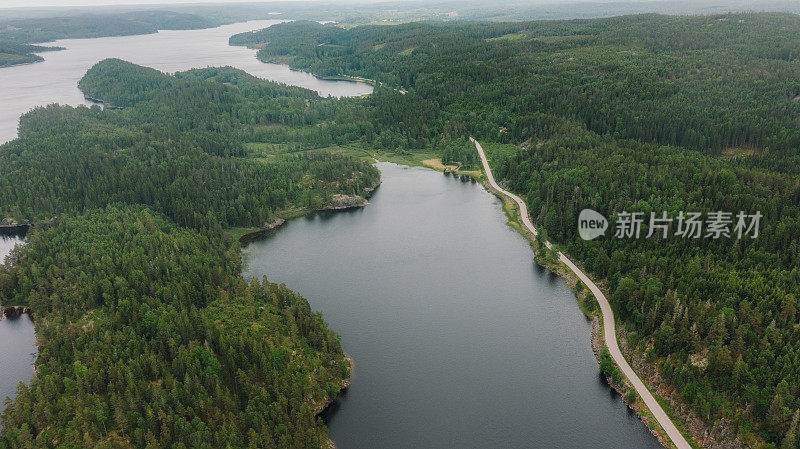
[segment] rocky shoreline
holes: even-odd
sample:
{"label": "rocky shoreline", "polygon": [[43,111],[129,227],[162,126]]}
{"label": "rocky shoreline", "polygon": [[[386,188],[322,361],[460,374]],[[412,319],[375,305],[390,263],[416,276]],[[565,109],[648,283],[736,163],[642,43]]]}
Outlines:
{"label": "rocky shoreline", "polygon": [[711,426],[705,423],[690,406],[681,400],[677,391],[662,378],[655,364],[646,361],[643,354],[630,346],[627,336],[627,331],[623,328],[618,329],[620,347],[629,362],[649,388],[667,401],[674,414],[684,420],[684,426],[687,432],[691,435],[692,439],[702,447],[710,447],[724,449],[743,449],[752,446],[738,437],[736,426],[734,422],[724,418],[715,420]]}
{"label": "rocky shoreline", "polygon": [[84,98],[88,101],[92,103],[100,105],[103,109],[114,110],[124,109],[124,107],[120,106],[115,106],[105,102],[104,100],[84,95]]}
{"label": "rocky shoreline", "polygon": [[32,319],[33,315],[32,310],[26,306],[12,306],[5,308],[0,305],[0,320],[7,319],[14,319],[18,318],[24,314],[28,314]]}
{"label": "rocky shoreline", "polygon": [[[348,376],[342,380],[340,384],[340,390],[336,397],[325,402],[317,406],[314,411],[314,416],[317,417],[329,409],[333,405],[343,392],[347,390],[351,384],[354,370],[354,363],[351,357],[345,353],[345,357],[349,364]],[[336,443],[328,437],[327,442],[323,445],[323,449],[336,449],[337,447]]]}
{"label": "rocky shoreline", "polygon": [[[342,211],[361,208],[367,206],[369,203],[368,199],[380,185],[382,181],[378,181],[374,186],[364,189],[364,195],[354,195],[336,194],[332,195],[327,204],[321,208],[304,210],[300,215],[305,215],[318,212],[331,211]],[[276,217],[261,228],[252,232],[246,233],[239,237],[240,244],[244,245],[254,240],[264,237],[287,222],[287,218]]]}
{"label": "rocky shoreline", "polygon": [[24,233],[30,228],[31,224],[29,223],[21,223],[9,217],[7,217],[0,220],[0,232]]}

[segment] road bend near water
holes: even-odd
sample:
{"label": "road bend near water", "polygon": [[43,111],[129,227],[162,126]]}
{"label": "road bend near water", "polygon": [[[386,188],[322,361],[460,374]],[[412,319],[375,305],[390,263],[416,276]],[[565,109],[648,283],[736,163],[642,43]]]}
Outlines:
{"label": "road bend near water", "polygon": [[[600,306],[603,318],[603,327],[605,343],[613,360],[628,379],[675,446],[680,449],[692,449],[689,444],[626,360],[620,350],[618,344],[613,311],[606,297],[593,281],[562,252],[558,252],[558,257],[590,290],[594,295]],[[535,236],[539,234],[531,222],[528,212],[526,203],[518,196],[502,188],[496,183],[484,151],[479,142],[470,136],[470,140],[474,143],[479,154],[490,186],[497,191],[515,201],[519,208],[520,215],[524,226]],[[544,243],[548,248],[552,248],[552,244],[548,240]]]}

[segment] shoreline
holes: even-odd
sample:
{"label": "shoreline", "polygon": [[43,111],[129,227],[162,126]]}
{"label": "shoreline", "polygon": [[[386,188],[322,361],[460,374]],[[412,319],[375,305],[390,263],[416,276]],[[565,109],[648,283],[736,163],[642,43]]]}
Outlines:
{"label": "shoreline", "polygon": [[[376,184],[369,188],[365,188],[363,196],[359,195],[336,195],[332,196],[339,204],[329,204],[320,208],[311,209],[307,208],[285,211],[278,214],[279,216],[273,219],[262,227],[243,234],[237,239],[241,246],[245,246],[251,242],[269,236],[272,232],[285,224],[292,219],[323,212],[333,212],[360,209],[370,204],[368,200],[381,185],[382,180],[379,180]],[[349,203],[346,201],[354,201]]]}
{"label": "shoreline", "polygon": [[[362,208],[370,204],[368,200],[382,184],[382,179],[379,179],[376,184],[371,187],[365,188],[363,196],[357,195],[342,195],[357,202],[349,204],[329,204],[322,208],[316,209],[304,208],[288,214],[284,217],[277,217],[269,222],[262,228],[244,234],[239,237],[238,241],[242,247],[253,241],[268,237],[277,229],[292,219],[322,212],[331,212],[344,211]],[[329,411],[337,401],[348,389],[352,383],[355,365],[351,356],[343,351],[345,358],[349,363],[348,374],[339,384],[340,389],[336,396],[316,405],[313,412],[315,418]],[[337,445],[328,435],[321,449],[337,449]]]}
{"label": "shoreline", "polygon": [[[587,282],[579,279],[579,268],[548,241],[544,240],[540,242],[535,228],[530,221],[524,202],[515,208],[515,201],[522,201],[519,197],[515,198],[497,189],[486,158],[479,143],[470,137],[482,159],[485,174],[482,184],[488,191],[501,199],[510,224],[528,240],[532,245],[543,246],[544,257],[538,251],[534,250],[537,263],[557,274],[564,279],[576,293],[576,300],[580,303],[580,298],[577,292],[577,285],[598,291],[594,298],[604,314],[608,312],[611,317],[611,329],[615,331],[613,312],[606,302],[605,308],[597,296],[603,293],[584,273]],[[649,386],[645,385],[620,353],[622,360],[619,364],[612,355],[613,368],[622,376],[621,383],[627,385],[635,391],[635,397],[627,398],[621,387],[609,381],[609,385],[623,397],[623,401],[632,409],[636,411],[639,417],[664,447],[692,448],[681,431],[673,423],[669,415],[652,395]],[[604,335],[606,324],[595,308],[591,314],[597,322]],[[622,361],[636,378],[631,380],[631,375],[623,372]],[[610,349],[603,334],[601,348]],[[654,408],[662,414],[660,420],[653,411]],[[649,399],[643,398],[640,390],[649,395]],[[637,408],[629,403],[628,398],[639,407]],[[553,252],[556,259],[548,260]],[[640,383],[639,387],[634,386],[636,380]],[[672,426],[669,430],[664,425]],[[567,261],[574,266],[569,267]]]}
{"label": "shoreline", "polygon": [[[675,388],[664,380],[659,371],[660,359],[653,362],[646,360],[645,355],[638,348],[631,345],[628,329],[624,323],[618,322],[616,328],[616,335],[620,350],[629,363],[670,419],[678,424],[677,428],[687,441],[691,447],[718,447],[728,449],[741,449],[752,446],[740,437],[734,423],[729,419],[719,419],[710,424],[705,423],[690,406],[679,397]],[[582,282],[559,261],[555,263],[542,257],[534,250],[536,264],[560,276],[573,291],[580,309],[592,323],[591,336],[591,346],[599,365],[602,361],[602,351],[606,346],[602,316],[597,309],[596,298],[591,298],[592,308],[587,310],[584,302],[590,292]],[[626,376],[622,375],[622,380],[620,384],[613,382],[610,377],[605,376],[609,386],[619,395],[621,399],[639,418],[664,447],[669,448],[675,447],[646,405],[638,394],[632,400],[628,396],[634,390]],[[485,178],[479,180],[486,190],[499,198],[503,201],[503,208],[509,220],[508,225],[517,230],[532,246],[538,244],[536,238],[522,226],[516,205],[489,185]],[[580,262],[570,261],[580,269],[586,271]],[[645,343],[651,347],[653,341],[645,339]],[[601,290],[607,288],[600,283]]]}
{"label": "shoreline", "polygon": [[[341,396],[346,392],[352,383],[355,365],[351,356],[343,351],[345,358],[349,363],[348,374],[339,384],[340,389],[336,396],[322,403],[316,407],[313,412],[314,417],[322,419],[321,416],[330,410]],[[338,449],[336,444],[328,435],[325,442],[321,447],[323,449]]]}
{"label": "shoreline", "polygon": [[[347,82],[368,84],[374,88],[381,87],[385,87],[384,83],[373,79],[362,77],[342,74],[336,75],[320,75],[306,68],[297,67],[290,63],[284,60],[283,61],[278,58],[261,58],[256,55],[257,60],[263,63],[284,65],[290,69],[290,70],[310,74],[319,80],[328,81],[343,81]],[[407,89],[395,88],[393,89],[404,95],[408,93]],[[258,50],[262,47],[248,46],[245,47]]]}
{"label": "shoreline", "polygon": [[[586,295],[578,291],[577,286],[579,281],[575,276],[558,266],[542,259],[539,253],[534,250],[534,260],[540,267],[557,275],[568,285],[575,295],[575,299],[584,315],[591,322],[590,339],[590,347],[600,368],[602,350],[606,347],[602,317],[598,316],[596,308],[590,311],[585,310],[582,304],[582,300]],[[606,376],[598,369],[599,374],[603,375],[610,389],[617,394],[630,410],[634,411],[649,431],[659,442],[664,448],[675,448],[676,446],[664,435],[660,425],[656,422],[651,422],[652,416],[647,409],[643,409],[636,401],[631,401],[625,396],[630,392],[632,387],[626,382],[627,378],[622,382],[627,388],[614,382],[611,378]],[[486,190],[503,201],[503,208],[509,219],[509,225],[516,230],[532,245],[536,244],[536,240],[517,220],[516,208],[508,204],[505,197],[484,181],[480,182]]]}
{"label": "shoreline", "polygon": [[33,312],[29,306],[14,306],[4,307],[0,304],[0,321],[7,319],[13,320],[21,317],[27,314],[29,318],[33,321]]}
{"label": "shoreline", "polygon": [[104,100],[92,97],[84,94],[84,99],[94,104],[101,106],[101,108],[111,110],[120,110],[125,108],[121,106],[115,106],[104,101]]}

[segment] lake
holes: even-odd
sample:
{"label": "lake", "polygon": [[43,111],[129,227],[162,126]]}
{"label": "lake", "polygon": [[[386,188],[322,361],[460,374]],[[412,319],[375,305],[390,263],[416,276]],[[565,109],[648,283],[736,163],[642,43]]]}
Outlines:
{"label": "lake", "polygon": [[276,20],[260,20],[227,25],[211,29],[164,31],[148,35],[125,36],[88,39],[70,39],[60,40],[46,44],[67,48],[63,51],[40,53],[46,61],[33,64],[0,68],[0,105],[0,144],[16,137],[19,116],[35,107],[55,103],[74,105],[91,105],[83,96],[76,85],[89,68],[102,59],[114,57],[170,73],[195,68],[214,66],[232,66],[262,78],[315,90],[322,96],[354,96],[372,93],[372,86],[357,82],[321,80],[308,73],[290,70],[286,65],[262,63],[255,58],[256,50],[228,45],[229,37],[238,33],[265,28],[282,21]]}
{"label": "lake", "polygon": [[500,201],[477,184],[465,183],[432,170],[379,163],[384,181],[365,209],[322,214],[290,221],[269,238],[251,243],[245,250],[245,276],[266,277],[301,293],[341,336],[343,347],[355,361],[353,384],[326,415],[331,437],[342,448],[531,448],[660,448],[660,444],[603,380],[590,345],[591,324],[579,310],[574,294],[562,279],[536,265],[527,241],[507,225]]}

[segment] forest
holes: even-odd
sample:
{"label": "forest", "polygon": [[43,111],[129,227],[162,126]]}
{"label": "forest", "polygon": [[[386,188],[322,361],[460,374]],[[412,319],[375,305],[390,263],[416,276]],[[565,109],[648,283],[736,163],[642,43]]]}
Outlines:
{"label": "forest", "polygon": [[[79,84],[87,95],[126,107],[122,109],[52,106],[35,109],[21,118],[19,138],[5,145],[0,154],[2,195],[0,211],[20,222],[46,220],[65,212],[77,212],[118,202],[147,205],[183,226],[198,228],[259,227],[290,207],[323,208],[332,194],[364,195],[379,182],[378,170],[363,161],[315,150],[287,137],[279,141],[293,143],[296,151],[250,158],[244,137],[275,126],[293,130],[307,125],[324,134],[325,126],[313,126],[327,120],[330,100],[320,98],[313,92],[262,81],[237,70],[227,68],[188,72],[175,77],[118,60],[105,60],[92,67]],[[212,74],[225,82],[212,81]]]}
{"label": "forest", "polygon": [[238,251],[222,236],[179,227],[162,215],[143,206],[119,203],[56,219],[51,225],[34,229],[28,243],[11,256],[18,262],[0,266],[0,291],[4,303],[31,305],[37,324],[38,345],[37,374],[28,387],[21,383],[15,400],[6,404],[0,441],[1,448],[60,447],[121,448],[125,447],[170,448],[320,447],[327,441],[325,429],[313,413],[315,407],[336,395],[349,369],[338,339],[302,297],[268,280],[247,282],[239,275]]}
{"label": "forest", "polygon": [[[731,423],[741,440],[777,448],[800,448],[800,330],[798,319],[800,275],[800,77],[798,72],[800,16],[791,14],[747,13],[699,16],[636,15],[604,19],[499,23],[418,23],[345,29],[308,22],[287,23],[230,38],[232,44],[259,47],[258,57],[327,76],[346,75],[369,78],[385,84],[380,93],[366,101],[375,107],[371,121],[380,124],[382,138],[364,139],[367,144],[413,152],[436,149],[447,162],[474,165],[474,157],[461,142],[471,135],[485,143],[497,177],[525,197],[534,219],[550,239],[581,262],[605,288],[634,345],[709,426],[721,420]],[[677,215],[679,211],[763,213],[759,236],[755,239],[579,239],[576,216],[586,207],[612,218],[623,211]]]}
{"label": "forest", "polygon": [[[800,129],[799,16],[772,12],[695,16],[638,15],[599,19],[502,23],[416,23],[345,28],[298,20],[230,38],[232,44],[259,47],[259,57],[325,76],[360,76],[380,83],[368,98],[325,99],[308,90],[263,81],[229,67],[195,70],[169,75],[111,58],[92,67],[78,86],[105,107],[49,106],[33,110],[20,119],[19,138],[0,147],[0,216],[35,224],[29,240],[0,271],[0,303],[32,306],[40,339],[37,375],[4,410],[0,447],[318,447],[326,441],[324,426],[313,416],[314,407],[337,393],[348,367],[337,339],[301,297],[266,280],[248,283],[239,276],[239,252],[231,228],[259,228],[275,218],[325,208],[333,194],[368,196],[380,177],[367,160],[340,146],[407,154],[439,154],[447,164],[476,168],[477,158],[468,136],[484,141],[498,179],[525,198],[536,223],[552,241],[578,260],[605,288],[631,342],[703,421],[732,423],[740,438],[755,445],[785,449],[800,448]],[[760,235],[754,239],[579,239],[576,216],[586,207],[612,218],[623,212],[762,212]]]}
{"label": "forest", "polygon": [[13,65],[30,63],[42,61],[42,57],[33,53],[62,50],[58,47],[33,45],[14,43],[0,40],[0,67],[4,67]]}
{"label": "forest", "polygon": [[[314,132],[294,133],[295,128],[313,128],[353,111],[311,91],[264,81],[232,68],[205,69],[170,75],[119,60],[99,61],[79,83],[85,94],[117,108],[52,106],[35,109],[21,119],[18,139],[0,146],[1,216],[33,224],[27,244],[12,251],[8,264],[0,265],[0,304],[29,306],[35,318],[39,349],[34,380],[20,388],[1,414],[0,449],[40,447],[169,448],[324,447],[328,433],[314,412],[340,392],[350,367],[336,336],[303,297],[266,279],[247,281],[241,277],[239,242],[228,231],[233,227],[259,228],[278,216],[325,209],[332,194],[367,196],[379,182],[379,173],[366,159],[328,152],[293,138],[314,139]],[[251,152],[247,137],[272,126],[286,129],[279,142],[261,140],[282,150]]]}

